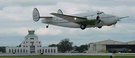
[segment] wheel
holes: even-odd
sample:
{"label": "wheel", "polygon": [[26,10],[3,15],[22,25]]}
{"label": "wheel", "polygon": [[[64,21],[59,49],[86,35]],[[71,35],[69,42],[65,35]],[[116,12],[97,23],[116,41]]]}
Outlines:
{"label": "wheel", "polygon": [[102,28],[102,26],[101,26],[97,28]]}
{"label": "wheel", "polygon": [[49,26],[46,26],[47,29]]}
{"label": "wheel", "polygon": [[81,23],[80,27],[83,31],[86,27],[86,25],[82,24]]}

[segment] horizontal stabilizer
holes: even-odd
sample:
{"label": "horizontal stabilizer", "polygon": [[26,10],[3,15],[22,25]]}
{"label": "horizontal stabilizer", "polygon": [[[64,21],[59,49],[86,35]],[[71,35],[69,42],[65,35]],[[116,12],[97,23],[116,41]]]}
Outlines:
{"label": "horizontal stabilizer", "polygon": [[62,10],[60,9],[56,12],[59,14],[63,14]]}
{"label": "horizontal stabilizer", "polygon": [[50,17],[49,16],[43,17],[41,15],[40,19],[41,18],[54,18],[50,16]]}

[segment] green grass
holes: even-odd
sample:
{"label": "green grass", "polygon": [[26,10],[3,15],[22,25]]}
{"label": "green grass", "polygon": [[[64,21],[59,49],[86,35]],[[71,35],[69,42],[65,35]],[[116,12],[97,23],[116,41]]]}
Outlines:
{"label": "green grass", "polygon": [[[4,57],[4,58],[8,57],[6,58],[11,57],[11,58],[14,57],[14,58],[16,57],[20,58],[18,57],[23,58],[21,57],[28,58],[110,58],[110,56],[96,56],[82,55],[72,55],[74,56],[70,55],[29,55],[25,56],[27,55],[23,56],[22,55],[20,56],[0,56],[0,58]],[[135,58],[135,56],[116,56],[113,58]]]}

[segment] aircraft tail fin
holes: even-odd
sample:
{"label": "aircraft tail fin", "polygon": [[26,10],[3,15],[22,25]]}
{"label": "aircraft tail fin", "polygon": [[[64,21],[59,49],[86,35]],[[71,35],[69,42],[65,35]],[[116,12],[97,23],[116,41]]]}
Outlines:
{"label": "aircraft tail fin", "polygon": [[56,12],[59,14],[63,14],[62,10],[60,9]]}
{"label": "aircraft tail fin", "polygon": [[[57,14],[63,14],[62,10],[60,9],[58,9]],[[58,20],[58,18],[61,18],[56,16],[52,18],[54,18],[54,19]]]}
{"label": "aircraft tail fin", "polygon": [[40,14],[37,8],[34,8],[33,11],[33,19],[35,22],[39,21],[40,18],[51,19],[53,18],[50,16],[40,16]]}

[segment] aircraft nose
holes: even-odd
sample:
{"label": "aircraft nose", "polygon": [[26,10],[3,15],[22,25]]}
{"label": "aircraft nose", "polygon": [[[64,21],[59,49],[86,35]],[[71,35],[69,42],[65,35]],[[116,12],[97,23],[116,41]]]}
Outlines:
{"label": "aircraft nose", "polygon": [[120,17],[118,16],[116,16],[116,21],[120,21]]}

